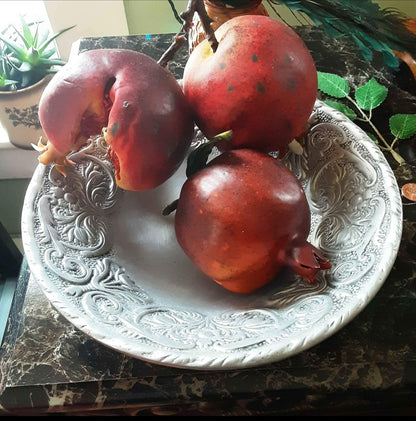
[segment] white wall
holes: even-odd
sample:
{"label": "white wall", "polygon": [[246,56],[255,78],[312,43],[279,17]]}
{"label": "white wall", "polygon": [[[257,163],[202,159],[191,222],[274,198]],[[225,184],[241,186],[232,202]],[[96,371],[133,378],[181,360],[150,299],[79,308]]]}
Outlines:
{"label": "white wall", "polygon": [[[124,0],[125,7],[129,29],[131,34],[164,33],[174,33],[178,32],[180,28],[180,24],[175,18],[168,0]],[[295,26],[298,23],[287,7],[278,5],[273,6],[284,18],[285,22]],[[185,11],[187,6],[188,0],[172,0],[178,13]],[[269,7],[266,0],[263,3],[270,12],[272,17],[277,17]]]}
{"label": "white wall", "polygon": [[[175,19],[168,0],[44,0],[45,7],[54,31],[76,24],[75,28],[58,38],[58,47],[62,58],[67,61],[72,43],[81,37],[92,36],[137,34],[178,32],[181,26]],[[416,17],[416,0],[377,0],[381,7],[395,7],[412,17]],[[298,23],[286,6],[273,6],[288,24],[294,25]],[[176,8],[179,13],[185,10],[188,2],[187,0],[173,0]],[[272,16],[277,17],[269,6],[266,0],[263,1]]]}
{"label": "white wall", "polygon": [[[178,32],[180,26],[174,17],[170,6],[167,0],[124,0],[128,26],[131,34],[163,33]],[[385,0],[377,0],[381,7],[395,7],[412,17],[416,17],[416,0],[395,0],[391,1]],[[273,7],[287,24],[296,25],[300,23],[293,15],[291,11],[285,6],[277,5],[273,5]],[[179,13],[186,10],[187,0],[172,0],[176,8]],[[269,5],[267,0],[263,0],[263,2],[272,17],[278,18]]]}
{"label": "white wall", "polygon": [[398,9],[409,16],[410,17],[416,17],[416,0],[377,0],[377,3],[383,8],[394,8]]}
{"label": "white wall", "polygon": [[112,35],[116,36],[121,35],[128,35],[129,33],[123,0],[107,0],[103,1],[93,0],[45,0],[44,4],[54,32],[69,26],[76,25],[76,27],[65,33],[57,39],[58,48],[62,59],[67,61],[72,43],[83,37]]}

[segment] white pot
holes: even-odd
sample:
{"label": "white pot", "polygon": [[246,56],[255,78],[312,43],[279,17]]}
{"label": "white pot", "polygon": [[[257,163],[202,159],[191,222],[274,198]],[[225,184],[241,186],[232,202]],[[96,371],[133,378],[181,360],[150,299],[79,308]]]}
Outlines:
{"label": "white pot", "polygon": [[41,95],[44,89],[51,79],[52,75],[48,75],[36,83],[29,87],[16,91],[12,91],[8,92],[0,91],[0,120],[1,124],[8,134],[9,140],[12,144],[20,148],[27,149],[32,149],[31,143],[37,144],[40,137],[46,138],[39,121],[38,112],[38,106]]}

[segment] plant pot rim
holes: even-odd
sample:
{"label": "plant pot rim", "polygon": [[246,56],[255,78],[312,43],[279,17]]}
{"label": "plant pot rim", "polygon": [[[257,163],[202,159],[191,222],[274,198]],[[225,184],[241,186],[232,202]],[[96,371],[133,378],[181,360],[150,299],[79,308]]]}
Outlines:
{"label": "plant pot rim", "polygon": [[48,74],[44,76],[44,77],[34,84],[21,89],[16,90],[12,91],[4,91],[0,90],[0,96],[5,96],[22,95],[32,90],[37,87],[42,85],[47,81],[48,81],[52,78],[53,74]]}

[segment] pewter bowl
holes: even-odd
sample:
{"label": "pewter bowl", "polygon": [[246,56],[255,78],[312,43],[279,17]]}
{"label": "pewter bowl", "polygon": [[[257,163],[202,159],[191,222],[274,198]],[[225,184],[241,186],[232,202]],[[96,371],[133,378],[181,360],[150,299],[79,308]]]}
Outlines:
{"label": "pewter bowl", "polygon": [[356,316],[373,298],[388,276],[398,251],[402,227],[402,210],[399,190],[392,172],[382,153],[363,131],[337,111],[317,100],[311,119],[312,127],[306,139],[303,155],[290,154],[283,160],[301,181],[310,204],[312,223],[309,241],[321,249],[332,264],[332,269],[320,273],[317,284],[309,285],[288,270],[284,270],[270,283],[251,295],[234,294],[222,288],[200,272],[178,246],[174,232],[174,214],[162,216],[163,208],[178,197],[185,178],[184,164],[172,178],[156,189],[146,192],[126,192],[117,188],[111,166],[106,158],[106,147],[101,138],[93,139],[89,145],[70,157],[76,164],[65,178],[52,167],[39,164],[27,190],[22,217],[22,235],[25,253],[32,273],[52,305],[76,327],[98,341],[130,356],[159,364],[185,368],[214,370],[248,367],[279,361],[307,349],[331,336]]}

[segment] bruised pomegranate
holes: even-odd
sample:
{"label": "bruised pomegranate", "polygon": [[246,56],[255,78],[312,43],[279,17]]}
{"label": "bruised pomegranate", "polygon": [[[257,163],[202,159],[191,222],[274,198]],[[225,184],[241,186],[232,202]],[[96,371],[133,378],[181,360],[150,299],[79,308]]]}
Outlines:
{"label": "bruised pomegranate", "polygon": [[228,290],[241,293],[249,293],[270,282],[284,266],[288,266],[310,283],[315,283],[315,276],[319,270],[330,268],[330,264],[314,246],[307,242],[310,229],[310,210],[305,194],[299,181],[279,160],[260,152],[248,149],[239,149],[225,152],[208,163],[206,167],[192,175],[183,185],[177,205],[175,219],[175,230],[178,243],[194,263],[207,275]]}
{"label": "bruised pomegranate", "polygon": [[99,135],[103,128],[109,148],[109,156],[114,166],[117,184],[122,188],[128,190],[145,190],[153,188],[167,180],[176,170],[183,160],[189,147],[193,133],[194,123],[181,88],[172,74],[151,58],[139,52],[121,49],[99,49],[85,52],[71,59],[53,78],[42,95],[39,106],[39,115],[41,124],[48,139],[48,144],[41,151],[40,162],[45,164],[54,163],[61,167],[69,163],[66,157],[68,153],[79,148],[91,135]]}

